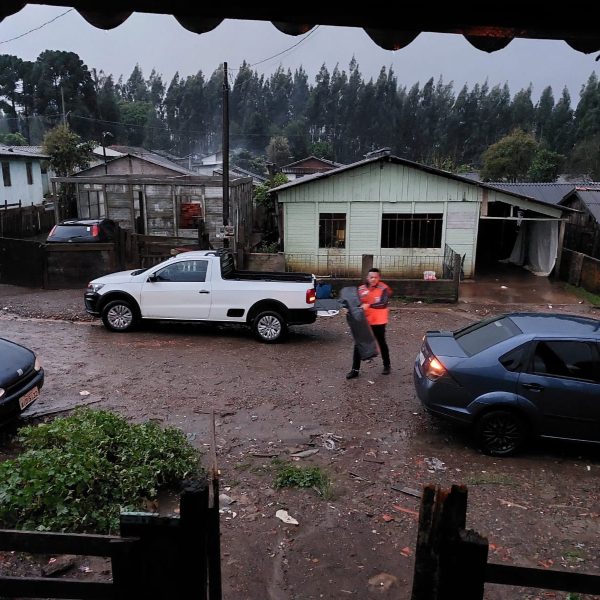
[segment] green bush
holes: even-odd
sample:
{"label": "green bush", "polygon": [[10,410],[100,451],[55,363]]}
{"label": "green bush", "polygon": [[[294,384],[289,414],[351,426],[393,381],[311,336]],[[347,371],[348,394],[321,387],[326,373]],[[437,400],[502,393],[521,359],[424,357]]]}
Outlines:
{"label": "green bush", "polygon": [[19,435],[24,450],[17,458],[0,463],[0,527],[35,530],[108,533],[117,529],[120,510],[141,510],[144,500],[156,498],[159,489],[174,486],[190,475],[196,475],[199,469],[199,453],[189,443],[181,431],[174,428],[163,428],[153,423],[131,425],[123,418],[111,412],[80,409],[67,418],[57,419],[50,423],[22,428]]}

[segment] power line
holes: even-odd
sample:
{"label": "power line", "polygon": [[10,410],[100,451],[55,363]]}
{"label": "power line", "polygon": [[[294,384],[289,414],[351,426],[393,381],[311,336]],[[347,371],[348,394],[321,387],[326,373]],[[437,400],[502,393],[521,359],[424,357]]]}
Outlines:
{"label": "power line", "polygon": [[21,38],[35,31],[36,31],[53,22],[65,15],[74,10],[75,9],[71,8],[66,11],[39,26],[32,29],[20,35],[0,42],[2,44],[10,42]]}
{"label": "power line", "polygon": [[[316,25],[311,31],[295,44],[286,49],[285,49],[278,53],[269,57],[248,65],[248,67],[253,67],[268,61],[279,56],[288,52],[295,48],[305,41],[313,34],[318,30],[320,26]],[[238,71],[241,69],[230,69],[233,71]]]}

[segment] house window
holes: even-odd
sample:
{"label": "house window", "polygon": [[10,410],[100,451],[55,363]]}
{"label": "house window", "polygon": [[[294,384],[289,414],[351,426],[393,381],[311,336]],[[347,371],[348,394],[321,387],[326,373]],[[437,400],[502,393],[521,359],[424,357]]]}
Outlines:
{"label": "house window", "polygon": [[3,161],[5,162],[2,162],[2,173],[4,186],[7,187],[11,186],[10,165],[11,164],[7,161]]}
{"label": "house window", "polygon": [[440,248],[442,237],[443,213],[423,213],[403,214],[390,213],[382,215],[381,248]]}
{"label": "house window", "polygon": [[319,248],[345,248],[346,218],[346,213],[320,213],[319,218]]}
{"label": "house window", "polygon": [[32,185],[33,183],[33,173],[32,162],[28,161],[26,164],[27,179],[28,185]]}

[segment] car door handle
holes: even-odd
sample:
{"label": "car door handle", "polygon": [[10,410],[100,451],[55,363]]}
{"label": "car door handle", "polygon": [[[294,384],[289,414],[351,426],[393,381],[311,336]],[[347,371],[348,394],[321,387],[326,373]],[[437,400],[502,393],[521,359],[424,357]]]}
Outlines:
{"label": "car door handle", "polygon": [[529,390],[538,392],[544,390],[544,387],[538,384],[534,383],[526,383],[522,384],[524,388],[529,389]]}
{"label": "car door handle", "polygon": [[199,293],[202,294],[208,294],[211,292],[208,290],[200,290]]}

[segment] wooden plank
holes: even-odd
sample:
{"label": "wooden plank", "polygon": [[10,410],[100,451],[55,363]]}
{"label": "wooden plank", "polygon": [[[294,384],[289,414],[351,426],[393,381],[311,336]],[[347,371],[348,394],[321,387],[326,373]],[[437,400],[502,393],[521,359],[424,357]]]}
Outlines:
{"label": "wooden plank", "polygon": [[179,548],[179,562],[181,566],[179,583],[183,589],[195,589],[194,597],[199,600],[207,600],[208,566],[207,554],[208,550],[208,531],[210,519],[208,503],[209,499],[209,491],[208,482],[205,478],[197,480],[187,480],[183,483],[180,501],[180,516],[181,538]]}
{"label": "wooden plank", "polygon": [[88,582],[69,579],[37,578],[0,577],[0,587],[3,597],[40,598],[66,598],[86,600],[90,599],[99,600],[113,600],[115,590],[111,582]]}
{"label": "wooden plank", "polygon": [[26,531],[14,530],[0,530],[0,550],[48,554],[72,554],[90,556],[112,556],[114,552],[120,551],[116,548],[115,543],[126,544],[131,544],[137,541],[136,538],[121,538],[117,536],[82,534]]}
{"label": "wooden plank", "polygon": [[587,574],[516,566],[490,563],[486,566],[485,577],[485,582],[505,585],[529,587],[585,594],[600,595],[600,576]]}

